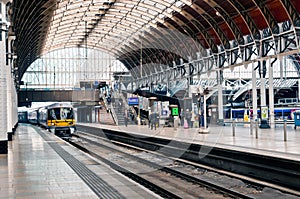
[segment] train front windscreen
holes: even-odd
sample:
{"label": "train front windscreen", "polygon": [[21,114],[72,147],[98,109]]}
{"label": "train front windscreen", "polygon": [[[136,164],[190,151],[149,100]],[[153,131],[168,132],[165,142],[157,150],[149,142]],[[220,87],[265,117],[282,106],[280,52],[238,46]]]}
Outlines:
{"label": "train front windscreen", "polygon": [[49,110],[48,115],[48,119],[51,120],[61,120],[74,119],[73,110],[72,108],[62,107],[64,108],[53,108]]}

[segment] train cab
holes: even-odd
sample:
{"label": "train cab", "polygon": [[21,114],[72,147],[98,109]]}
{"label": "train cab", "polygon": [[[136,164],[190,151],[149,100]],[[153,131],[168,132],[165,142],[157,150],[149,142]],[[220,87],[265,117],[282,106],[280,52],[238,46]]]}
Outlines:
{"label": "train cab", "polygon": [[39,122],[50,131],[59,136],[64,137],[70,137],[76,130],[75,123],[75,119],[73,107],[71,105],[63,103],[55,103],[55,104],[42,108],[39,111]]}

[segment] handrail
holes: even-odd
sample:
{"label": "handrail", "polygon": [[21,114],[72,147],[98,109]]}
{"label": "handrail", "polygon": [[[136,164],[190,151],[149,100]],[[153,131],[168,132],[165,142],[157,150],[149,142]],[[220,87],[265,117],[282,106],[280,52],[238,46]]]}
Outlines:
{"label": "handrail", "polygon": [[[115,111],[114,106],[113,108],[112,103],[110,103],[110,108],[112,116],[117,126],[119,123],[118,118]],[[113,97],[112,95],[111,97]]]}
{"label": "handrail", "polygon": [[[113,107],[111,102],[109,106],[106,98],[101,92],[100,97],[102,97],[104,103],[107,110],[108,110],[108,105],[110,109],[109,109],[113,119],[115,122],[117,126],[118,124],[118,119],[115,112],[114,107]],[[112,95],[111,97],[113,97]]]}

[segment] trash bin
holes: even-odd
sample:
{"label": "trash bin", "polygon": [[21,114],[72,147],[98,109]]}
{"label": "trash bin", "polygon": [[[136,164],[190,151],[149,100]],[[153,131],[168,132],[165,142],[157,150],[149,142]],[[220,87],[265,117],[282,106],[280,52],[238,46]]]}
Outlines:
{"label": "trash bin", "polygon": [[300,111],[295,111],[294,114],[294,122],[295,124],[294,129],[296,129],[298,125],[299,127],[300,125]]}

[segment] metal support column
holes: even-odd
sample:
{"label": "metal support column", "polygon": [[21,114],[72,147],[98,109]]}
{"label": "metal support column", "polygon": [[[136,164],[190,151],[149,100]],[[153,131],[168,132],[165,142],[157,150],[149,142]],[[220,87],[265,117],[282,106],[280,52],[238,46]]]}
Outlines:
{"label": "metal support column", "polygon": [[253,120],[256,121],[257,119],[257,94],[256,81],[256,77],[255,62],[252,62],[252,96],[253,112]]}
{"label": "metal support column", "polygon": [[260,60],[260,79],[261,83],[260,88],[260,100],[261,112],[260,114],[261,118],[261,122],[259,127],[262,128],[270,128],[269,122],[268,119],[268,109],[266,101],[266,76],[267,70],[266,61],[264,60]]}
{"label": "metal support column", "polygon": [[204,124],[204,129],[208,128],[207,127],[207,111],[206,104],[207,106],[206,102],[207,98],[206,95],[203,96],[204,98],[203,108],[204,112],[203,110]]}
{"label": "metal support column", "polygon": [[278,58],[279,62],[280,74],[280,79],[283,79],[283,57],[279,55]]}
{"label": "metal support column", "polygon": [[261,73],[260,82],[261,82],[260,87],[260,92],[261,106],[266,106],[266,80],[263,74],[263,61],[260,61],[260,67],[261,65],[260,70],[261,68],[260,75]]}
{"label": "metal support column", "polygon": [[224,121],[223,110],[223,99],[222,82],[222,75],[220,69],[217,73],[218,91],[218,122],[223,125]]}
{"label": "metal support column", "polygon": [[269,62],[269,102],[270,118],[270,126],[271,128],[275,128],[275,122],[274,105],[274,94],[273,77],[273,66],[270,59],[268,60]]}

